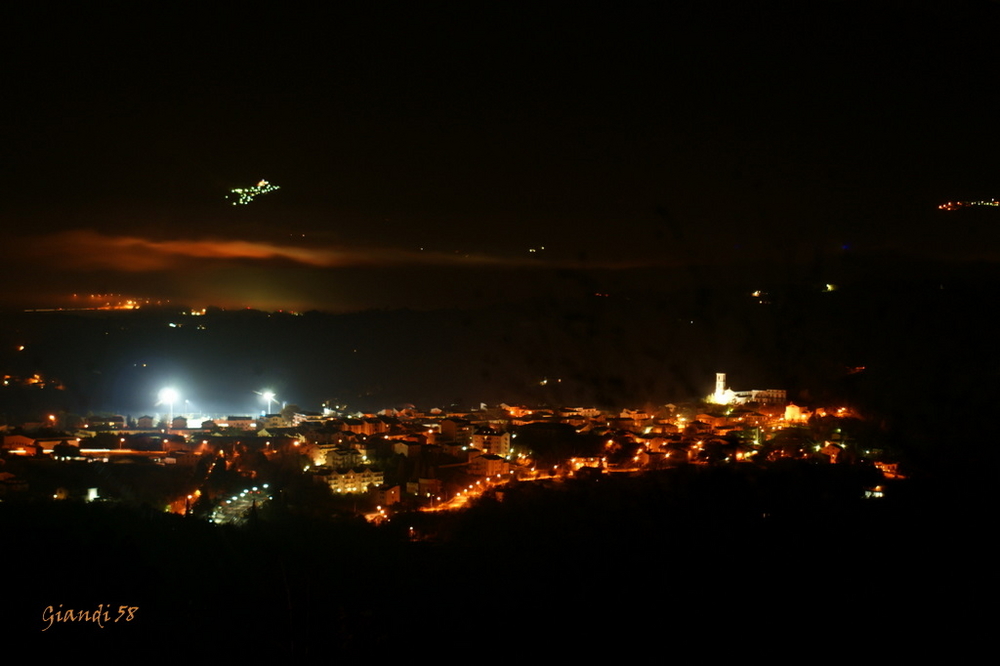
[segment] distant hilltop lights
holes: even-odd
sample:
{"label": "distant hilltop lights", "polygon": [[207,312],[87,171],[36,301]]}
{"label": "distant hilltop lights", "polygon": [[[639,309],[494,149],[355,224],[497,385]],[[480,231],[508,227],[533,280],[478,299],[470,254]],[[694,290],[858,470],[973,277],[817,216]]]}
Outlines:
{"label": "distant hilltop lights", "polygon": [[988,201],[984,200],[974,201],[960,201],[948,202],[938,206],[939,210],[953,211],[963,207],[982,206],[988,206],[995,207],[1000,206],[1000,201],[992,199]]}
{"label": "distant hilltop lights", "polygon": [[261,195],[280,189],[280,186],[270,184],[267,180],[261,179],[256,186],[245,188],[235,188],[230,190],[230,194],[226,196],[227,199],[232,198],[230,195],[234,195],[236,200],[231,203],[234,205],[247,205],[252,202],[255,197]]}

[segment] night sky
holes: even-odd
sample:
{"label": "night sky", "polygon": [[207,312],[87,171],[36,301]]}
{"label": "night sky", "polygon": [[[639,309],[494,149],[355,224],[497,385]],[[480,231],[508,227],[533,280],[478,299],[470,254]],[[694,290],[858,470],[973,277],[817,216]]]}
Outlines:
{"label": "night sky", "polygon": [[[90,8],[44,5],[5,22],[0,216],[5,232],[4,305],[22,307],[66,305],[69,294],[111,293],[191,305],[337,311],[391,307],[434,308],[466,302],[500,302],[533,293],[638,288],[665,289],[689,275],[837,265],[845,255],[902,256],[918,261],[996,261],[1000,209],[938,211],[941,202],[1000,197],[997,6],[994,2],[820,3],[675,3],[653,10],[623,10],[609,4],[563,11],[472,6],[331,8],[315,14],[274,7],[190,10],[119,3]],[[252,186],[263,178],[282,188],[239,207],[225,198],[231,188]]]}

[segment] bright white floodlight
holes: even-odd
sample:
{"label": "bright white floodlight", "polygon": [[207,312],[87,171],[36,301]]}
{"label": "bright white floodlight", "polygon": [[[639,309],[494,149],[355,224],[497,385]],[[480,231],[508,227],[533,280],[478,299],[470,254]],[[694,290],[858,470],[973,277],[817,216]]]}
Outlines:
{"label": "bright white floodlight", "polygon": [[271,390],[265,390],[260,392],[256,392],[268,403],[268,407],[267,414],[272,414],[272,404],[276,398],[276,394]]}
{"label": "bright white floodlight", "polygon": [[159,391],[158,396],[160,403],[165,403],[169,405],[169,423],[172,424],[173,420],[173,408],[174,402],[178,400],[179,396],[178,392],[174,388],[166,387]]}

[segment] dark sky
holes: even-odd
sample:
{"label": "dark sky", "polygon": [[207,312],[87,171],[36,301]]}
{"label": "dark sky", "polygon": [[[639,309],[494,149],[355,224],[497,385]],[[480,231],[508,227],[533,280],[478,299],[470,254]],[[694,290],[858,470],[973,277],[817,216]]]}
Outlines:
{"label": "dark sky", "polygon": [[[623,10],[609,4],[559,11],[502,6],[332,8],[317,13],[245,6],[197,11],[121,3],[93,8],[43,5],[5,23],[1,218],[5,235],[4,304],[37,307],[62,304],[71,293],[110,292],[204,306],[347,310],[370,307],[431,307],[473,299],[501,299],[531,291],[576,286],[646,284],[656,274],[666,282],[689,268],[752,270],[761,265],[825,263],[845,253],[900,253],[918,258],[995,261],[1000,210],[941,212],[940,202],[1000,197],[997,3],[959,2],[678,3],[652,10]],[[251,186],[262,178],[282,189],[235,208],[224,198],[230,188]]]}

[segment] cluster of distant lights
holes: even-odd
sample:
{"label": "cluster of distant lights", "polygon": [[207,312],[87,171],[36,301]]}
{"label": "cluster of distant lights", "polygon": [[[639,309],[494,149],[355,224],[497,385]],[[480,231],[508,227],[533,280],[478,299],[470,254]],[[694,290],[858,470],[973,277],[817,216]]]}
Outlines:
{"label": "cluster of distant lights", "polygon": [[[245,188],[235,188],[230,190],[231,195],[235,195],[238,200],[231,202],[235,205],[248,205],[257,196],[269,193],[281,188],[279,186],[270,184],[267,180],[260,180],[256,186]],[[232,198],[227,195],[227,199]]]}
{"label": "cluster of distant lights", "polygon": [[965,207],[980,206],[988,206],[995,207],[1000,206],[1000,201],[992,199],[988,201],[984,200],[974,201],[960,201],[948,202],[937,207],[941,210],[945,210],[950,211]]}
{"label": "cluster of distant lights", "polygon": [[30,312],[72,311],[109,310],[135,310],[147,305],[161,305],[171,302],[167,300],[158,300],[150,298],[129,298],[116,294],[79,294],[73,293],[71,300],[78,307],[33,308],[25,311]]}

